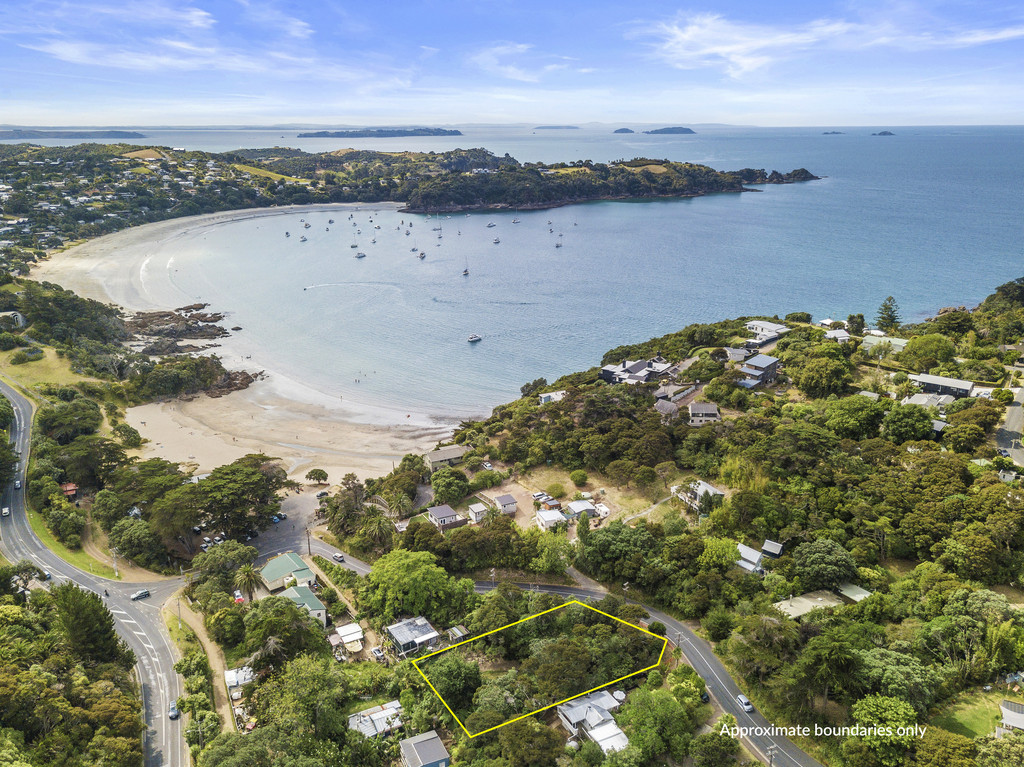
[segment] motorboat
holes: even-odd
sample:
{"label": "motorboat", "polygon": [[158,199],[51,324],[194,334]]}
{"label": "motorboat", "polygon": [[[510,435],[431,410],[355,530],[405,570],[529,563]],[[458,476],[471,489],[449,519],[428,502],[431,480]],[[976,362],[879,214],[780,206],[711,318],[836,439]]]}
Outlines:
{"label": "motorboat", "polygon": [[482,340],[482,336],[474,333],[468,337],[468,342],[473,343],[478,342]]}

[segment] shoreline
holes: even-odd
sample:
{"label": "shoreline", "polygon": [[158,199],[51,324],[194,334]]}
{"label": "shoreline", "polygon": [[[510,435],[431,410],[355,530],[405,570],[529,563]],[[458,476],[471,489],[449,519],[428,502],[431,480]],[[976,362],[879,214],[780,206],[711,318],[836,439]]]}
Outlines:
{"label": "shoreline", "polygon": [[[385,475],[405,453],[423,453],[450,436],[462,416],[399,412],[371,404],[335,398],[291,377],[286,369],[263,356],[257,342],[232,334],[202,352],[217,354],[227,369],[263,370],[265,378],[246,389],[215,399],[202,394],[194,398],[146,404],[128,409],[125,420],[150,441],[138,452],[141,458],[159,457],[193,466],[202,473],[254,451],[283,459],[292,478],[301,480],[310,468],[324,468],[334,483],[351,471],[362,477]],[[55,283],[84,297],[119,306],[127,312],[169,310],[194,302],[154,267],[152,249],[195,236],[203,230],[234,221],[320,211],[347,211],[399,207],[394,203],[335,203],[331,204],[247,209],[179,218],[132,227],[56,252],[32,268],[30,279]],[[213,307],[228,314],[233,307]]]}

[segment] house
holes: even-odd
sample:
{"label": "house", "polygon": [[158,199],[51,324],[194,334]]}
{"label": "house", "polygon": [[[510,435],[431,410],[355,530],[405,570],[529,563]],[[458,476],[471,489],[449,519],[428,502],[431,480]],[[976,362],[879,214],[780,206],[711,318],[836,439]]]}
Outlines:
{"label": "house", "polygon": [[0,312],[0,324],[2,324],[2,320],[7,319],[14,327],[21,328],[26,326],[26,319],[20,312],[14,311],[7,311],[5,312]]}
{"label": "house", "polygon": [[60,485],[60,488],[64,495],[69,499],[75,499],[77,496],[78,488],[77,484],[68,482]]}
{"label": "house", "polygon": [[720,422],[722,419],[718,407],[715,403],[697,402],[692,402],[688,407],[690,426],[701,426],[710,423]]}
{"label": "house", "polygon": [[823,328],[830,329],[832,325],[838,322],[842,325],[843,329],[844,328],[848,327],[848,322],[840,320],[835,320],[831,318],[826,318],[819,321],[818,325]]}
{"label": "house", "polygon": [[386,634],[400,655],[404,656],[408,654],[417,652],[424,647],[433,647],[440,635],[433,628],[423,616],[412,618],[404,620],[385,628]]}
{"label": "house", "polygon": [[432,473],[443,466],[452,466],[461,462],[465,454],[469,452],[471,448],[461,445],[452,445],[439,448],[424,455],[425,462]]}
{"label": "house", "polygon": [[948,425],[947,422],[939,420],[931,420],[933,438],[937,440],[941,438],[945,429]]}
{"label": "house", "polygon": [[865,390],[860,390],[862,391],[857,392],[857,395],[866,397],[874,401],[878,401],[880,397],[878,393]]}
{"label": "house", "polygon": [[909,379],[920,386],[925,393],[933,393],[945,395],[951,395],[956,398],[970,396],[974,386],[973,382],[941,376],[925,374],[911,374]]}
{"label": "house", "polygon": [[729,362],[741,362],[751,355],[753,353],[751,349],[740,348],[724,347],[723,349],[727,356]]}
{"label": "house", "polygon": [[1009,483],[1015,481],[1019,476],[1017,472],[1013,470],[1003,469],[998,472],[998,476],[1000,480],[1005,483]]}
{"label": "house", "polygon": [[654,409],[660,414],[662,423],[666,424],[676,419],[679,414],[679,407],[676,403],[661,399],[657,399],[654,404]]}
{"label": "house", "polygon": [[626,383],[630,384],[647,383],[668,374],[673,365],[658,354],[649,360],[633,361],[624,359],[617,365],[606,365],[602,367],[599,376],[602,380],[612,383]]}
{"label": "house", "polygon": [[841,606],[846,604],[841,597],[828,590],[819,590],[810,592],[774,603],[775,607],[790,618],[797,619],[815,609],[821,609]]}
{"label": "house", "polygon": [[298,585],[286,589],[280,595],[290,600],[298,606],[304,609],[311,615],[319,620],[324,628],[327,625],[328,617],[326,606],[320,601],[309,587],[305,585]]}
{"label": "house", "polygon": [[904,351],[909,340],[882,335],[876,335],[874,331],[868,331],[868,333],[864,338],[861,345],[862,349],[868,352],[875,347],[886,343],[890,344],[893,353],[900,353]]}
{"label": "house", "polygon": [[1008,730],[1024,730],[1024,704],[1004,699],[1000,704],[1000,712],[1002,716],[1001,726]]}
{"label": "house", "polygon": [[347,625],[336,627],[335,634],[348,652],[356,653],[361,651],[364,634],[363,628],[358,623],[352,623]]}
{"label": "house", "polygon": [[305,562],[296,553],[288,552],[271,559],[260,571],[264,582],[270,592],[285,588],[291,580],[295,581],[296,585],[311,586],[316,583],[316,576]]}
{"label": "house", "polygon": [[756,336],[777,336],[785,333],[790,330],[786,325],[766,320],[762,320],[758,319],[749,321],[745,323],[745,328]]}
{"label": "house", "polygon": [[224,673],[226,687],[230,689],[243,686],[254,681],[255,677],[253,670],[248,666],[244,666],[236,669],[227,669]]}
{"label": "house", "polygon": [[784,545],[766,538],[762,547],[762,554],[773,559],[778,559],[782,554],[784,549]]}
{"label": "house", "polygon": [[843,329],[828,330],[824,335],[825,340],[833,340],[841,344],[847,343],[851,338],[851,336],[847,330]]}
{"label": "house", "polygon": [[541,501],[541,507],[546,510],[561,510],[562,505],[558,500],[548,497]]}
{"label": "house", "polygon": [[556,712],[561,723],[572,736],[586,736],[598,744],[606,755],[624,749],[628,744],[628,739],[615,722],[610,712],[616,709],[626,697],[620,690],[610,694],[607,690],[601,690],[572,700],[556,707]]}
{"label": "house", "polygon": [[468,519],[459,516],[448,504],[431,507],[427,509],[427,516],[430,522],[443,531],[464,525],[468,523]]}
{"label": "house", "polygon": [[488,506],[482,503],[472,503],[468,509],[469,517],[472,522],[476,524],[482,522],[489,510]]}
{"label": "house", "polygon": [[935,394],[917,393],[902,400],[901,404],[911,404],[918,405],[922,407],[934,407],[940,409],[944,409],[947,405],[951,404],[955,401],[955,397],[947,394]]}
{"label": "house", "polygon": [[547,531],[552,529],[557,525],[565,522],[566,518],[560,511],[554,510],[542,509],[537,511],[535,518],[536,523],[541,530]]}
{"label": "house", "polygon": [[763,572],[762,565],[762,552],[752,548],[743,544],[736,544],[741,557],[735,562],[739,567],[750,572],[759,574]]}
{"label": "house", "polygon": [[404,726],[401,720],[402,706],[397,699],[378,706],[349,715],[348,728],[359,732],[367,738],[391,734]]}
{"label": "house", "polygon": [[870,596],[872,592],[869,591],[850,582],[844,582],[839,584],[838,589],[839,594],[854,603],[862,601]]}
{"label": "house", "polygon": [[748,389],[759,385],[768,384],[776,381],[780,359],[768,355],[758,354],[747,360],[743,366],[739,368],[740,372],[747,376],[745,380],[739,381],[738,385]]}
{"label": "house", "polygon": [[495,498],[495,503],[499,506],[502,513],[512,515],[516,514],[518,509],[515,497],[510,494],[503,494]]}
{"label": "house", "polygon": [[405,739],[399,742],[403,767],[450,767],[450,756],[443,743],[434,729],[414,737]]}
{"label": "house", "polygon": [[539,404],[543,405],[548,403],[561,401],[568,393],[564,390],[556,391],[539,394]]}
{"label": "house", "polygon": [[724,498],[724,493],[713,486],[701,480],[695,480],[684,486],[674,486],[669,490],[683,501],[689,505],[691,509],[696,510],[700,508],[702,499],[706,496],[710,498],[712,505],[718,506]]}
{"label": "house", "polygon": [[696,390],[695,384],[691,383],[685,383],[683,384],[662,384],[654,393],[655,398],[659,400],[665,400],[669,402],[675,402]]}
{"label": "house", "polygon": [[578,500],[570,502],[567,506],[566,515],[571,519],[578,519],[583,513],[590,517],[596,517],[598,512],[594,504],[588,500]]}
{"label": "house", "polygon": [[450,641],[454,643],[460,643],[463,639],[469,635],[468,629],[464,625],[460,624],[451,628],[447,632]]}

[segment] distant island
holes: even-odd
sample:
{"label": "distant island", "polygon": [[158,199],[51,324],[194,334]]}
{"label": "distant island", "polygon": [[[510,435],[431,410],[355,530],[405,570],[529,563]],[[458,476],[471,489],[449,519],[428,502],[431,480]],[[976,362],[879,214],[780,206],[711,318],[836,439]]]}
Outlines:
{"label": "distant island", "polygon": [[656,130],[643,131],[644,134],[654,135],[677,134],[695,134],[696,132],[691,129],[684,127],[666,127],[668,128],[654,129]]}
{"label": "distant island", "polygon": [[636,132],[631,129],[626,128],[619,128],[612,132],[618,134],[632,134]]}
{"label": "distant island", "polygon": [[383,138],[406,137],[439,136],[463,136],[462,131],[436,128],[387,128],[385,129],[366,129],[335,131],[320,131],[297,134],[299,138]]}
{"label": "distant island", "polygon": [[574,130],[579,129],[579,126],[569,125],[544,125],[542,126],[536,126],[533,130]]}
{"label": "distant island", "polygon": [[106,139],[145,138],[144,134],[132,131],[107,130],[91,131],[63,130],[12,129],[0,131],[0,140],[17,139],[51,139],[55,138],[94,139],[98,138]]}
{"label": "distant island", "polygon": [[894,136],[895,134],[890,131],[887,130],[871,134],[873,136]]}
{"label": "distant island", "polygon": [[826,131],[821,135],[843,135],[843,132],[839,131]]}

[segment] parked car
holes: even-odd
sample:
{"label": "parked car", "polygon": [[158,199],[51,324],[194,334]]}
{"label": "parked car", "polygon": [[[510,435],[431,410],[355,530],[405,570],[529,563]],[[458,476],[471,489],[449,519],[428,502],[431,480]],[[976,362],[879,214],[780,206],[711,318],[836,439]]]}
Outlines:
{"label": "parked car", "polygon": [[191,529],[193,533],[197,535],[201,534],[202,530],[199,526],[193,526]]}
{"label": "parked car", "polygon": [[0,515],[4,516],[5,517],[10,516],[10,508],[8,507],[3,507],[1,513],[0,511]]}
{"label": "parked car", "polygon": [[281,511],[282,512],[278,512],[277,516],[281,519],[286,519],[289,517],[288,516],[285,512]]}
{"label": "parked car", "polygon": [[708,692],[705,690],[701,693],[700,698],[701,702],[706,703],[710,702],[710,697]]}
{"label": "parked car", "polygon": [[492,470],[493,467],[491,463],[485,460],[482,464],[482,468],[486,470]]}
{"label": "parked car", "polygon": [[214,544],[218,544],[223,543],[224,539],[221,536],[217,535],[219,536],[215,536],[213,540]]}
{"label": "parked car", "polygon": [[998,451],[999,455],[1003,457],[1010,457],[1010,454],[1008,450],[1004,448],[999,448]]}
{"label": "parked car", "polygon": [[52,576],[50,572],[46,570],[42,570],[40,573],[41,580],[46,581],[51,580]]}
{"label": "parked car", "polygon": [[332,556],[333,559],[338,562],[344,562],[345,560],[344,555],[341,553],[334,553]]}
{"label": "parked car", "polygon": [[274,514],[271,518],[272,523],[276,524],[280,522],[281,521],[279,516],[275,515]]}
{"label": "parked car", "polygon": [[146,589],[142,589],[135,592],[130,597],[132,601],[135,601],[150,597],[150,592]]}
{"label": "parked car", "polygon": [[240,590],[234,590],[233,597],[236,604],[240,604],[244,602],[244,598]]}
{"label": "parked car", "polygon": [[750,713],[754,711],[754,706],[746,696],[742,694],[738,694],[736,699],[741,707],[745,712]]}
{"label": "parked car", "polygon": [[169,706],[168,713],[168,718],[172,720],[177,720],[180,715],[176,705],[176,702],[172,701]]}
{"label": "parked car", "polygon": [[321,491],[316,494],[316,498],[320,499],[328,496],[330,492],[326,491]]}
{"label": "parked car", "polygon": [[543,492],[536,492],[532,494],[532,498],[535,500],[540,500],[544,498],[547,494]]}
{"label": "parked car", "polygon": [[203,541],[204,543],[209,545],[213,543],[212,539],[208,536],[204,536]]}
{"label": "parked car", "polygon": [[375,647],[371,649],[371,654],[376,661],[381,662],[385,662],[385,656],[382,647]]}
{"label": "parked car", "polygon": [[252,538],[257,538],[259,535],[259,531],[255,529],[253,529],[248,532],[249,537]]}
{"label": "parked car", "polygon": [[209,549],[211,544],[207,543],[203,543],[200,545],[200,549],[205,552]]}

